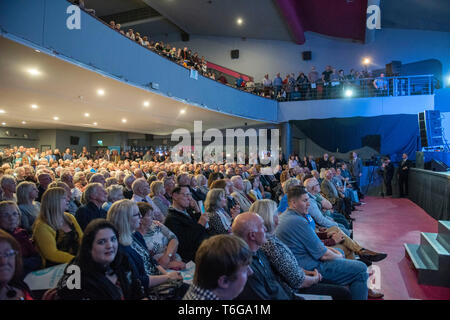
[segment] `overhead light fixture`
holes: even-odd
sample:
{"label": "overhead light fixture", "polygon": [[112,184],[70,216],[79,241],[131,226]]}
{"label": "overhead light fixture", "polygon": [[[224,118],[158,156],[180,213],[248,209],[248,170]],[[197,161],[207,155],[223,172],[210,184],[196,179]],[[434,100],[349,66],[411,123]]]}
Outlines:
{"label": "overhead light fixture", "polygon": [[180,114],[185,114],[186,110],[187,109],[181,109],[180,112]]}
{"label": "overhead light fixture", "polygon": [[94,122],[93,125],[96,126],[97,126],[97,122]]}
{"label": "overhead light fixture", "polygon": [[363,64],[366,65],[370,64],[371,60],[368,58],[364,58],[363,60]]}
{"label": "overhead light fixture", "polygon": [[123,118],[122,121],[122,123],[126,123],[127,121],[127,119]]}
{"label": "overhead light fixture", "polygon": [[143,106],[145,107],[149,107],[150,103],[148,101],[144,101]]}
{"label": "overhead light fixture", "polygon": [[21,121],[23,122],[21,123],[25,125],[26,123],[26,121]]}
{"label": "overhead light fixture", "polygon": [[238,25],[242,25],[243,23],[243,19],[241,18],[237,18],[236,22]]}
{"label": "overhead light fixture", "polygon": [[40,53],[40,51],[36,49],[35,48],[35,52]]}
{"label": "overhead light fixture", "polygon": [[59,117],[58,116],[54,116],[53,119],[54,120],[59,120]]}
{"label": "overhead light fixture", "polygon": [[99,89],[98,91],[97,89],[97,94],[101,96],[103,96],[105,93],[103,89]]}
{"label": "overhead light fixture", "polygon": [[348,88],[345,92],[345,96],[348,97],[354,96],[353,95],[353,90],[349,89]]}
{"label": "overhead light fixture", "polygon": [[0,109],[0,114],[2,114],[6,113],[6,111],[2,109]]}
{"label": "overhead light fixture", "polygon": [[85,118],[86,117],[89,117],[91,115],[88,113],[84,113]]}
{"label": "overhead light fixture", "polygon": [[31,69],[27,69],[27,71],[30,75],[35,76],[40,75],[41,73],[40,71],[34,68],[29,68]]}
{"label": "overhead light fixture", "polygon": [[2,125],[5,126],[7,124],[4,122],[2,122]]}
{"label": "overhead light fixture", "polygon": [[39,107],[35,104],[32,104],[31,107],[32,109],[36,109]]}

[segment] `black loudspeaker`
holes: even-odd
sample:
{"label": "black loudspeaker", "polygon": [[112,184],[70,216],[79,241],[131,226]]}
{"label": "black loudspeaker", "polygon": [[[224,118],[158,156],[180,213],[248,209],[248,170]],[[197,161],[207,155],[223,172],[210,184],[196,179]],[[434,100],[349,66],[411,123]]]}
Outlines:
{"label": "black loudspeaker", "polygon": [[152,134],[145,134],[145,141],[151,141],[155,138],[154,137]]}
{"label": "black loudspeaker", "polygon": [[235,49],[237,50],[231,50],[231,59],[238,59],[239,57],[239,50]]}
{"label": "black loudspeaker", "polygon": [[428,110],[418,114],[419,127],[422,147],[430,147],[439,146],[443,145],[442,128],[442,119],[439,111],[435,110]]}
{"label": "black loudspeaker", "polygon": [[190,38],[189,34],[185,33],[182,33],[181,35],[181,39],[183,42],[187,42],[191,39]]}
{"label": "black loudspeaker", "polygon": [[79,143],[79,137],[73,136],[71,136],[70,139],[70,145],[78,145]]}
{"label": "black loudspeaker", "polygon": [[[418,120],[421,143],[421,146],[424,147],[428,147],[427,133],[426,128],[425,118],[425,114],[424,112],[420,112],[419,114],[418,112]],[[423,158],[422,161],[423,163]]]}
{"label": "black loudspeaker", "polygon": [[362,138],[362,147],[366,146],[370,147],[380,153],[381,147],[381,135],[367,135]]}
{"label": "black loudspeaker", "polygon": [[425,162],[424,169],[440,172],[446,172],[449,168],[446,164],[438,160],[434,160],[434,159],[430,161],[426,163]]}
{"label": "black loudspeaker", "polygon": [[417,151],[416,154],[416,168],[423,169],[424,169],[424,152]]}
{"label": "black loudspeaker", "polygon": [[303,60],[308,61],[306,60],[311,60],[312,58],[312,52],[310,51],[304,51],[303,50],[302,55]]}

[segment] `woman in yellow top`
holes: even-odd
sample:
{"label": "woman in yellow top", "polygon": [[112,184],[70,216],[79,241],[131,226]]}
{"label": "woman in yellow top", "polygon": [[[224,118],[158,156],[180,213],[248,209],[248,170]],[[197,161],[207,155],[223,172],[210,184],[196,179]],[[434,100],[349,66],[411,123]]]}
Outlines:
{"label": "woman in yellow top", "polygon": [[81,240],[83,234],[74,216],[65,212],[68,205],[68,196],[64,188],[57,187],[55,188],[50,188],[43,194],[41,203],[40,212],[33,226],[33,239],[43,260],[44,267],[48,267],[59,264],[67,263],[72,260],[77,253]]}

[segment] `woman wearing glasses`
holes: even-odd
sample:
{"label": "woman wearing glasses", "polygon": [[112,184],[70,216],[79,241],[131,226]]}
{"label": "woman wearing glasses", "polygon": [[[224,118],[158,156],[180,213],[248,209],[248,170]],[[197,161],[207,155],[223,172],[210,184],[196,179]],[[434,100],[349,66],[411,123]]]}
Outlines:
{"label": "woman wearing glasses", "polygon": [[5,231],[0,230],[0,300],[33,300],[28,287],[22,280],[22,259],[19,252],[20,252],[19,245],[15,239]]}

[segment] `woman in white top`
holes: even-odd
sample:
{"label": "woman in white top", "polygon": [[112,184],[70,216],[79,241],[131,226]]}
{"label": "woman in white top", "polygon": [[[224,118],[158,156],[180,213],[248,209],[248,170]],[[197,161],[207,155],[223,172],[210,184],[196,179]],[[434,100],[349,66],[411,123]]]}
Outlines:
{"label": "woman in white top", "polygon": [[289,164],[289,169],[296,167],[298,164],[298,157],[294,157],[294,155],[291,155],[289,159],[288,166]]}
{"label": "woman in white top", "polygon": [[209,217],[209,230],[210,234],[214,235],[219,234],[227,234],[231,232],[232,220],[230,216],[225,210],[227,207],[227,200],[224,189],[214,188],[209,191],[206,198],[205,203],[205,209]]}

